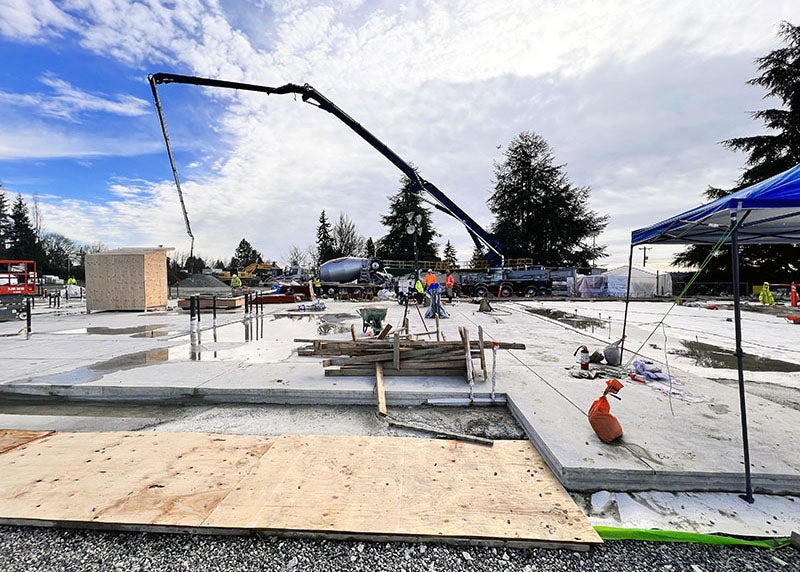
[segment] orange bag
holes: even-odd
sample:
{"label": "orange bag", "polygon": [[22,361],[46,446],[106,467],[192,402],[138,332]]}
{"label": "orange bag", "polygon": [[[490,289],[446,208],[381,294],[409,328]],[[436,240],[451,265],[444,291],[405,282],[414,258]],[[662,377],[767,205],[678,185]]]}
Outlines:
{"label": "orange bag", "polygon": [[610,443],[618,438],[622,436],[623,432],[620,424],[616,417],[610,413],[610,405],[606,396],[607,393],[616,393],[622,388],[622,384],[617,380],[611,380],[607,381],[607,387],[603,395],[594,401],[591,406],[588,413],[589,421],[593,429],[601,440],[606,443]]}

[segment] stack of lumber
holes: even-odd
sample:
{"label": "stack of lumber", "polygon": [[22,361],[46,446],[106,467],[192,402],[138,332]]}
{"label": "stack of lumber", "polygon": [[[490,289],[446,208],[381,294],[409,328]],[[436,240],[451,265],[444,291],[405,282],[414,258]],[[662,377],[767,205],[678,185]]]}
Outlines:
{"label": "stack of lumber", "polygon": [[[468,372],[467,360],[479,359],[481,368],[485,373],[485,348],[491,349],[493,341],[468,340],[467,332],[461,341],[427,341],[402,338],[397,334],[391,339],[337,340],[314,340],[298,339],[294,341],[312,344],[298,350],[298,355],[311,356],[331,356],[322,362],[327,376],[375,376],[376,364],[382,365],[384,376],[467,376]],[[500,342],[500,349],[525,349],[525,344]]]}

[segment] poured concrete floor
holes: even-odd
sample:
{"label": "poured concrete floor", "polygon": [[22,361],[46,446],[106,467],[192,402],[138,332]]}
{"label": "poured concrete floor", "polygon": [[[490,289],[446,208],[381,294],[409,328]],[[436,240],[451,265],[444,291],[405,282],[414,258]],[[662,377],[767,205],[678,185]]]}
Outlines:
{"label": "poured concrete floor", "polygon": [[[480,325],[487,339],[526,343],[527,350],[497,352],[497,391],[565,487],[573,491],[715,491],[736,493],[744,490],[741,424],[735,374],[728,369],[703,367],[687,352],[686,339],[730,349],[733,337],[732,310],[677,306],[660,325],[669,303],[632,303],[625,346],[658,363],[672,375],[672,384],[640,384],[615,371],[625,386],[611,406],[625,433],[620,441],[607,446],[596,437],[585,414],[604,388],[607,377],[580,379],[568,375],[576,360],[573,354],[580,345],[599,350],[622,334],[622,304],[615,302],[530,302],[495,303],[493,313],[479,313],[476,305],[464,302],[446,306],[451,317],[440,325],[447,339],[458,339],[458,326],[467,326],[474,340]],[[387,323],[399,325],[404,308],[392,302],[360,303],[326,301],[327,310],[321,314],[298,313],[295,305],[265,307],[265,312],[244,320],[242,312],[219,314],[215,325],[204,313],[198,333],[190,333],[188,315],[182,311],[85,314],[79,302],[55,312],[36,308],[31,336],[15,335],[22,323],[0,323],[4,367],[0,377],[0,395],[57,399],[118,400],[147,403],[260,403],[369,405],[375,402],[374,377],[325,377],[319,358],[297,356],[295,338],[349,339],[351,323],[362,333],[357,308],[372,305],[388,308]],[[797,441],[800,372],[762,370],[746,374],[748,420],[752,481],[756,493],[800,495],[800,445]],[[796,365],[800,363],[790,348],[800,347],[800,329],[773,313],[744,311],[745,352]],[[468,397],[468,386],[459,378],[386,378],[388,408]],[[409,316],[413,332],[434,328],[432,319],[424,322],[413,308]],[[491,383],[476,384],[475,397],[489,397]],[[553,318],[541,314],[545,306],[563,312]]]}

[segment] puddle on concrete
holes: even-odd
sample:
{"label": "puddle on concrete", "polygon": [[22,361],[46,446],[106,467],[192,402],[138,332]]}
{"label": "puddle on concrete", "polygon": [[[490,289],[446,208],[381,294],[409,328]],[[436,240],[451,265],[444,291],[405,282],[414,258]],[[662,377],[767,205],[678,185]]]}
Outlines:
{"label": "puddle on concrete", "polygon": [[166,326],[165,324],[155,324],[120,328],[98,327],[92,327],[82,328],[52,332],[55,334],[77,334],[100,335],[127,335],[134,338],[153,337],[161,337],[169,335],[171,332],[160,330]]}
{"label": "puddle on concrete", "polygon": [[[695,360],[695,366],[718,369],[738,369],[737,359],[733,351],[727,350],[713,345],[691,340],[682,340],[682,344],[687,350],[677,350],[673,353]],[[800,372],[800,364],[782,361],[745,353],[743,357],[743,368],[747,371],[793,372]]]}
{"label": "puddle on concrete", "polygon": [[[207,361],[240,361],[252,363],[277,363],[288,359],[299,345],[294,339],[314,339],[321,335],[349,334],[351,325],[361,319],[353,314],[312,315],[286,315],[282,316],[260,315],[247,320],[201,330],[174,339],[187,342],[180,345],[130,353],[65,372],[27,379],[27,383],[47,383],[57,385],[78,385],[100,380],[104,375],[166,362]],[[87,328],[83,330],[62,331],[58,333],[81,333],[105,335],[130,335],[134,333],[132,337],[149,337],[151,333],[160,334],[156,329],[164,326],[156,325],[127,328]],[[278,328],[274,326],[276,321],[281,321]]]}
{"label": "puddle on concrete", "polygon": [[559,310],[547,308],[525,308],[528,312],[555,320],[583,330],[590,330],[605,328],[608,326],[608,321],[597,318],[590,318],[576,314],[572,314]]}

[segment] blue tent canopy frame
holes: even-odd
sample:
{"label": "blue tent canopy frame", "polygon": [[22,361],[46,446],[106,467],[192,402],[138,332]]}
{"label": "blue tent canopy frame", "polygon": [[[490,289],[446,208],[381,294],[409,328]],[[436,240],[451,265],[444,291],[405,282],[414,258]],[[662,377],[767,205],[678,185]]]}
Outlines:
{"label": "blue tent canopy frame", "polygon": [[[631,239],[630,262],[632,261],[634,247],[643,244],[700,244],[713,245],[724,239],[724,244],[731,244],[734,305],[734,318],[739,385],[740,406],[745,474],[745,492],[741,497],[749,503],[754,502],[751,480],[741,340],[741,322],[738,250],[740,244],[800,244],[800,164],[789,170],[712,202],[669,218],[648,227],[632,231]],[[627,295],[623,332],[624,340],[629,300]],[[630,274],[629,270],[628,291],[630,287]]]}

